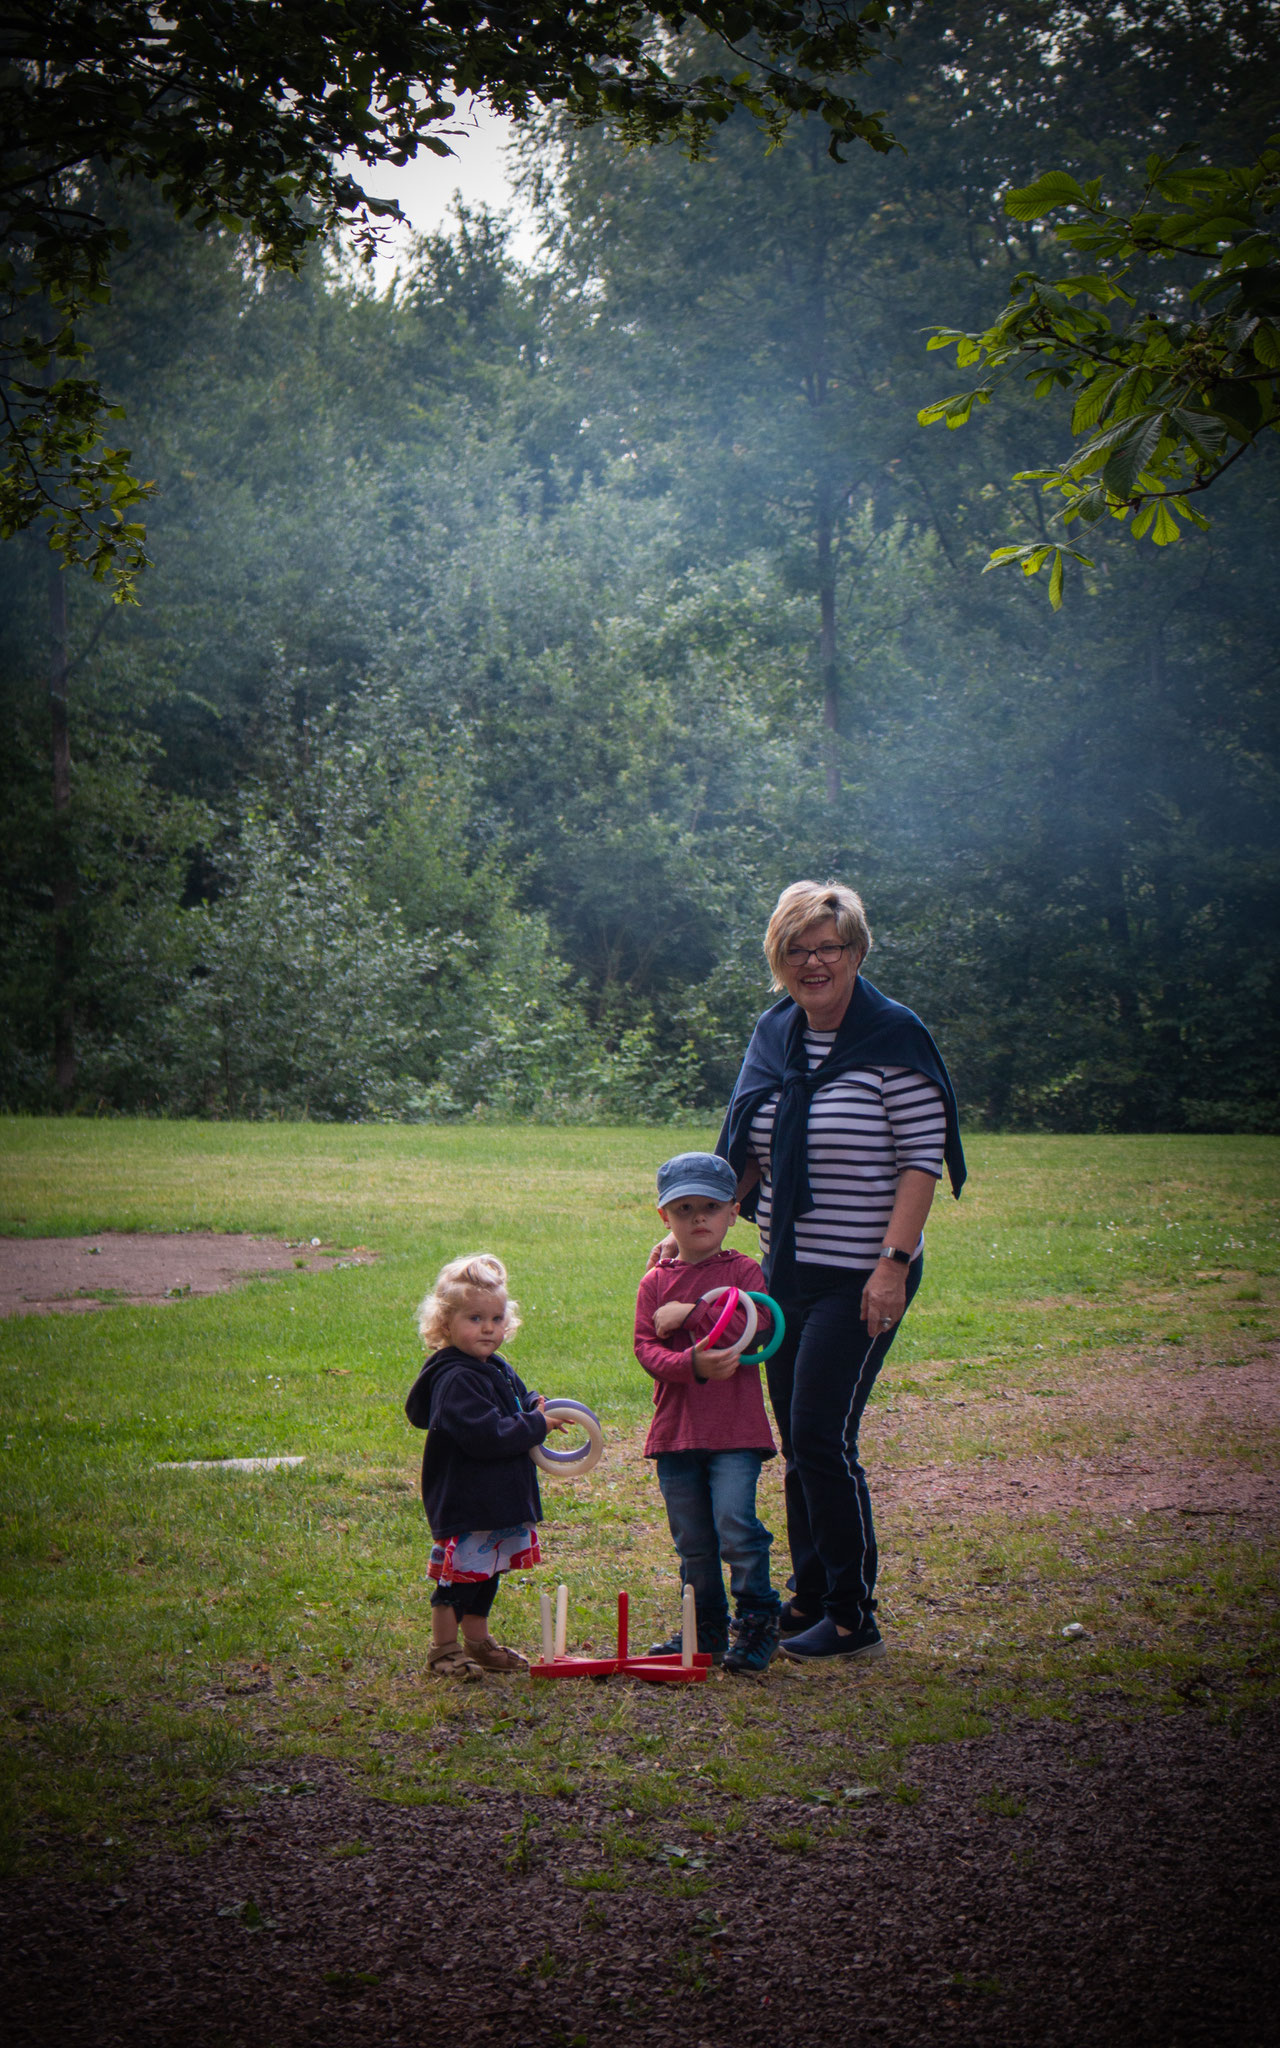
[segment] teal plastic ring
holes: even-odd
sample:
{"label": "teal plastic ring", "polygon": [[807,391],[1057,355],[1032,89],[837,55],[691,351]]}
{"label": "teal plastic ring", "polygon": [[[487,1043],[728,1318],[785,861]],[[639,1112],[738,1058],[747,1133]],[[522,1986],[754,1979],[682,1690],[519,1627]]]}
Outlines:
{"label": "teal plastic ring", "polygon": [[777,1302],[767,1294],[748,1290],[740,1290],[749,1294],[751,1299],[767,1308],[773,1320],[773,1332],[769,1341],[761,1350],[743,1356],[739,1363],[748,1364],[759,1364],[768,1360],[778,1349],[783,1341],[786,1331],[785,1318]]}

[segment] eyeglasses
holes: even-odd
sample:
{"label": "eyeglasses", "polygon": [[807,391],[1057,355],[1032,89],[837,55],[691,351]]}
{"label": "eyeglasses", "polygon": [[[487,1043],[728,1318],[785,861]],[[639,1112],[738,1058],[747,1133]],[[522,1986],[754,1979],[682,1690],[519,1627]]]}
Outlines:
{"label": "eyeglasses", "polygon": [[803,968],[811,958],[828,967],[835,966],[843,952],[851,949],[848,944],[829,942],[813,948],[805,948],[799,945],[790,945],[785,949],[784,958],[787,965],[792,968]]}

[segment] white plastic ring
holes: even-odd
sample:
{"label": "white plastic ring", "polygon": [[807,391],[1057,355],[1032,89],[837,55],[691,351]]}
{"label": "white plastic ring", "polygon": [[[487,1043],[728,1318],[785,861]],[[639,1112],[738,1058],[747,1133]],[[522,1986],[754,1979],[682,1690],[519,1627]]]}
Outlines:
{"label": "white plastic ring", "polygon": [[540,1469],[556,1476],[578,1478],[594,1469],[604,1453],[603,1431],[597,1415],[582,1403],[566,1398],[546,1399],[544,1411],[548,1419],[563,1419],[585,1430],[589,1441],[570,1451],[551,1450],[546,1442],[531,1449],[530,1456]]}
{"label": "white plastic ring", "polygon": [[[718,1348],[742,1351],[748,1349],[756,1334],[758,1326],[758,1312],[754,1300],[745,1292],[740,1292],[739,1304],[746,1317],[746,1324],[741,1336],[729,1342],[722,1341]],[[712,1303],[731,1291],[727,1285],[709,1291],[700,1298],[705,1303]]]}

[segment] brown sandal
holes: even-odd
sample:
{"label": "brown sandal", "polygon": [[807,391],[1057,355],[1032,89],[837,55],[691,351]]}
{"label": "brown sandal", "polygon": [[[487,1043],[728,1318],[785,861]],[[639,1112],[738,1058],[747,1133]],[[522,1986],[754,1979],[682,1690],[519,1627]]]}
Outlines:
{"label": "brown sandal", "polygon": [[527,1670],[529,1660],[519,1653],[507,1647],[499,1645],[490,1635],[478,1641],[470,1640],[466,1643],[467,1652],[485,1671],[512,1672]]}
{"label": "brown sandal", "polygon": [[433,1675],[455,1678],[463,1682],[472,1682],[483,1678],[483,1668],[481,1662],[471,1654],[471,1647],[460,1638],[450,1643],[432,1646],[428,1654],[428,1668]]}

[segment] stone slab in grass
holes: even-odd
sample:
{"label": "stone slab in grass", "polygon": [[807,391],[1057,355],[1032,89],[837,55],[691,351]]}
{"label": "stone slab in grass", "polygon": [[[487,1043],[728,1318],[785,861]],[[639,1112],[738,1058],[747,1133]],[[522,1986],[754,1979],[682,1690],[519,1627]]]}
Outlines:
{"label": "stone slab in grass", "polygon": [[162,1471],[205,1470],[246,1471],[268,1470],[301,1466],[306,1461],[302,1455],[233,1457],[162,1462],[155,1465],[154,1470]]}

